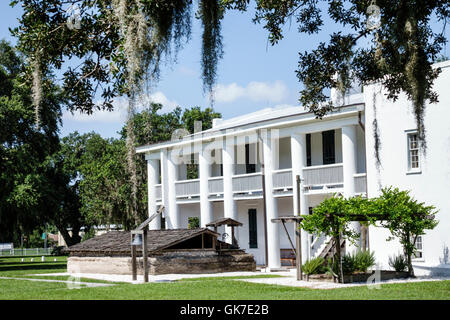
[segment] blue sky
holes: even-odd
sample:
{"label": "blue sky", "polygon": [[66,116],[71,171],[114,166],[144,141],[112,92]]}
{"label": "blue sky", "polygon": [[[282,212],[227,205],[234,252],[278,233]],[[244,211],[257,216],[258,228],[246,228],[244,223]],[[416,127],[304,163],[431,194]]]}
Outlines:
{"label": "blue sky", "polygon": [[[270,107],[297,106],[298,93],[302,88],[295,75],[298,61],[298,52],[312,49],[321,41],[327,41],[329,32],[336,31],[331,21],[326,21],[323,31],[319,35],[311,36],[297,34],[295,22],[291,27],[287,26],[284,39],[275,46],[270,46],[267,39],[267,33],[261,25],[256,25],[251,22],[253,16],[252,12],[248,13],[231,12],[227,14],[223,22],[224,59],[219,62],[215,108],[225,119]],[[160,82],[151,89],[151,99],[164,105],[164,111],[169,111],[178,105],[183,108],[197,106],[204,108],[210,105],[203,93],[200,75],[201,30],[199,21],[193,19],[193,30],[191,42],[179,52],[177,63],[173,65],[165,65],[162,69]],[[106,137],[118,137],[117,133],[124,124],[125,117],[124,102],[119,100],[115,112],[98,112],[90,116],[64,112],[63,123],[60,134],[64,136],[73,131],[86,132],[95,131]],[[20,6],[10,8],[8,0],[2,0],[0,6],[0,37],[15,43],[15,39],[11,36],[7,28],[19,25],[17,19],[22,15]]]}

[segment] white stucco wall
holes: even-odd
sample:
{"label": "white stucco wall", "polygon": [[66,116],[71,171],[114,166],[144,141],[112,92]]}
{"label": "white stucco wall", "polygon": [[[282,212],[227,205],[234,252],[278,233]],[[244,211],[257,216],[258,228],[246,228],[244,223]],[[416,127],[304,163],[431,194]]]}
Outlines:
{"label": "white stucco wall", "polygon": [[[434,90],[440,95],[438,104],[427,105],[425,119],[428,147],[426,157],[422,153],[420,162],[421,166],[421,172],[413,174],[408,172],[407,137],[405,130],[417,129],[411,102],[402,94],[396,102],[388,101],[378,85],[372,85],[364,88],[365,100],[366,131],[368,190],[369,197],[377,196],[381,187],[392,185],[404,190],[411,190],[411,195],[428,205],[434,205],[439,211],[437,217],[439,224],[435,229],[426,233],[423,237],[423,260],[414,262],[416,274],[424,273],[431,267],[441,267],[450,268],[449,264],[443,265],[440,261],[443,257],[443,246],[450,246],[450,202],[449,198],[450,184],[450,112],[450,62],[439,64],[443,66],[441,76],[435,81]],[[370,248],[375,251],[376,256],[383,268],[388,268],[388,257],[401,251],[401,247],[397,241],[386,242],[386,238],[391,234],[387,230],[371,227],[369,236]],[[381,166],[378,172],[375,163],[373,130],[374,110],[373,98],[376,93],[376,115],[380,135],[381,145],[380,154]]]}

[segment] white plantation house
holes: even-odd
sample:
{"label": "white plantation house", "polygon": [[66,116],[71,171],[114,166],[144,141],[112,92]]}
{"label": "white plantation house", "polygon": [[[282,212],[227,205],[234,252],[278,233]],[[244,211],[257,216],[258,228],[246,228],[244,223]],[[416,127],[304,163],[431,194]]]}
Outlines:
{"label": "white plantation house", "polygon": [[[416,142],[416,125],[411,103],[402,94],[396,102],[387,100],[382,88],[374,83],[339,99],[338,94],[332,94],[332,98],[343,105],[321,119],[299,107],[267,109],[226,120],[216,119],[212,128],[166,142],[138,147],[136,152],[145,154],[148,165],[148,181],[149,215],[155,213],[160,204],[164,205],[164,220],[158,219],[152,221],[150,229],[159,229],[163,220],[166,228],[187,228],[189,217],[199,217],[201,226],[223,217],[230,217],[244,224],[237,229],[236,237],[240,247],[253,254],[257,263],[275,269],[281,267],[281,252],[292,247],[281,224],[271,222],[276,217],[308,213],[325,198],[338,192],[346,196],[361,195],[369,197],[378,196],[382,186],[393,186],[409,190],[416,199],[440,210],[437,216],[439,224],[435,229],[420,237],[417,246],[419,250],[414,261],[416,274],[450,272],[450,263],[444,253],[450,241],[450,60],[437,64],[443,70],[433,87],[439,95],[439,103],[427,106],[425,118],[428,146],[426,158]],[[400,253],[401,248],[397,241],[385,241],[391,233],[380,227],[370,227],[367,245],[374,253],[382,269],[388,268],[388,257]],[[302,255],[304,260],[319,255],[326,247],[329,239],[310,235],[302,232]],[[381,143],[380,154],[381,166],[376,166],[373,123],[375,111]],[[198,179],[187,179],[187,163],[193,159],[198,163]],[[294,224],[286,224],[292,240],[294,238]],[[296,175],[301,176],[301,186],[297,193]],[[230,234],[229,230],[219,229],[220,233]],[[264,197],[267,216],[264,220]]]}

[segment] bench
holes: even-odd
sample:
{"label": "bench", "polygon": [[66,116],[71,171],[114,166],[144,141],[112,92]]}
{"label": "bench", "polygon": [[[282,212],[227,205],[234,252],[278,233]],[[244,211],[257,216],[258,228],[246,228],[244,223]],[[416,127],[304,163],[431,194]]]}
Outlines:
{"label": "bench", "polygon": [[280,255],[281,265],[284,266],[295,266],[296,264],[296,256],[292,249],[280,249]]}

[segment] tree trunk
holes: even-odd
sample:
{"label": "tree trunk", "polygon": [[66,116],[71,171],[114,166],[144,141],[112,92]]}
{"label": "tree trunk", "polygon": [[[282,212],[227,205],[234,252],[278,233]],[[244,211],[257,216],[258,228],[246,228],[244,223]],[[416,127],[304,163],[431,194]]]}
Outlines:
{"label": "tree trunk", "polygon": [[343,283],[343,271],[342,267],[341,250],[340,239],[340,235],[339,235],[335,237],[336,255],[338,263],[339,270],[338,275],[338,281],[339,283]]}
{"label": "tree trunk", "polygon": [[66,228],[61,226],[57,226],[58,229],[65,241],[67,246],[69,247],[78,243],[81,242],[81,238],[79,234],[79,227],[74,227],[72,230],[72,236],[70,236],[70,235]]}
{"label": "tree trunk", "polygon": [[[407,257],[408,273],[410,277],[414,277],[414,272],[412,264],[412,253],[409,251],[405,249],[405,254]],[[410,234],[408,231],[407,236],[407,240],[409,244],[410,242]]]}
{"label": "tree trunk", "polygon": [[367,226],[365,226],[361,225],[361,244],[361,248],[364,253],[367,249],[367,236],[368,230]]}

